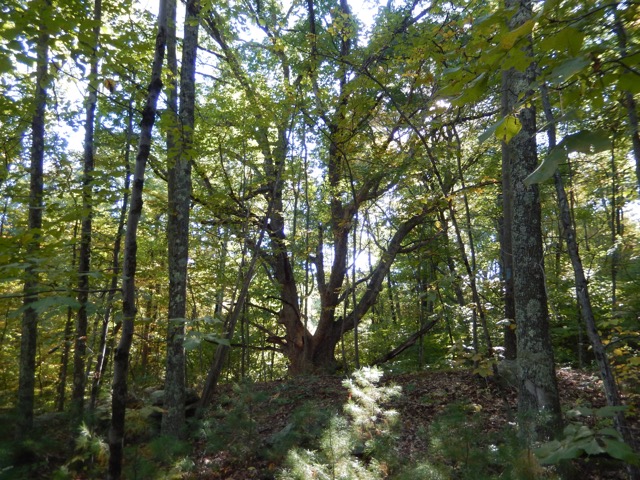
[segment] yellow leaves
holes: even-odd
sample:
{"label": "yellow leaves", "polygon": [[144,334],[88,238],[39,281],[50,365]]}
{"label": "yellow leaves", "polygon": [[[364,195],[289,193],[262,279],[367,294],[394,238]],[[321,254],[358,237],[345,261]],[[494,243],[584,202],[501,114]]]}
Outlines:
{"label": "yellow leaves", "polygon": [[496,130],[496,137],[499,139],[509,143],[512,138],[520,132],[522,125],[519,119],[514,115],[508,115],[503,123]]}
{"label": "yellow leaves", "polygon": [[499,140],[509,143],[513,137],[519,133],[522,127],[522,124],[516,115],[508,115],[481,134],[478,139],[481,144],[493,135]]}
{"label": "yellow leaves", "polygon": [[272,43],[272,49],[276,54],[283,53],[285,50],[285,46],[283,42],[280,38],[273,38],[271,39]]}
{"label": "yellow leaves", "polygon": [[625,353],[623,349],[621,348],[617,348],[613,350],[614,357],[615,356],[623,356]]}
{"label": "yellow leaves", "polygon": [[109,78],[105,78],[103,82],[104,87],[108,90],[110,94],[113,94],[115,90],[116,86],[116,81],[113,79]]}

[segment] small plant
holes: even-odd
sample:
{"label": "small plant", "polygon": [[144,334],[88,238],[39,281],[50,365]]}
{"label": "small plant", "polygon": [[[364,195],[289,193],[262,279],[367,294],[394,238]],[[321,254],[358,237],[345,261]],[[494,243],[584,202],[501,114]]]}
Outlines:
{"label": "small plant", "polygon": [[572,410],[566,415],[573,420],[565,427],[562,439],[548,442],[535,451],[542,464],[554,464],[584,456],[608,456],[633,465],[640,465],[640,456],[633,451],[622,439],[619,433],[609,425],[593,428],[586,425],[584,421],[585,417],[592,416],[600,423],[605,419],[610,419],[626,407],[615,407],[609,406],[598,409],[582,407]]}
{"label": "small plant", "polygon": [[[509,426],[499,432],[491,433],[484,432],[485,426],[485,419],[480,405],[456,403],[447,407],[444,412],[435,419],[428,430],[427,434],[430,445],[427,457],[428,463],[418,464],[423,469],[427,468],[437,473],[428,478],[451,478],[475,480],[488,479],[521,480],[538,480],[555,478],[549,468],[545,469],[531,450],[527,449],[515,429]],[[400,477],[404,478],[419,478],[417,477]]]}
{"label": "small plant", "polygon": [[104,469],[108,461],[109,452],[107,443],[84,423],[82,423],[75,441],[75,449],[73,457],[62,467],[55,473],[55,478],[59,480],[69,478],[75,478],[75,474],[90,477],[94,475],[99,475]]}
{"label": "small plant", "polygon": [[201,437],[207,441],[209,450],[214,451],[228,450],[237,456],[254,455],[260,448],[259,437],[256,433],[257,427],[255,416],[259,410],[263,409],[267,399],[266,394],[258,391],[248,383],[233,386],[234,396],[229,399],[230,409],[220,407],[214,414],[213,418],[204,421],[201,430]]}
{"label": "small plant", "polygon": [[290,420],[284,428],[270,436],[267,441],[269,448],[267,455],[270,459],[277,460],[281,459],[286,456],[287,452],[294,447],[303,448],[312,447],[314,442],[321,436],[332,415],[331,409],[326,409],[313,402],[306,402],[292,413]]}
{"label": "small plant", "polygon": [[377,385],[382,375],[381,370],[374,368],[364,368],[354,373],[352,378],[343,383],[349,390],[349,400],[345,407],[345,415],[336,415],[331,420],[329,426],[321,437],[318,450],[295,449],[290,452],[287,459],[287,468],[277,477],[283,480],[317,478],[374,480],[388,477],[392,468],[394,428],[398,412],[384,408],[383,404],[400,393],[399,387],[381,387]]}

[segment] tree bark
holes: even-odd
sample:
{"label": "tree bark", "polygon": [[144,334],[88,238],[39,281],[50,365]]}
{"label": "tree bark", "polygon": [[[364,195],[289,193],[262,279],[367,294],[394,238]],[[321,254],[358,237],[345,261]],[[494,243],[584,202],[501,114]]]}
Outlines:
{"label": "tree bark", "polygon": [[127,124],[124,158],[125,172],[123,194],[118,223],[112,254],[112,271],[109,290],[107,297],[105,311],[102,320],[98,352],[91,389],[90,410],[94,410],[96,405],[107,363],[108,357],[107,347],[108,343],[107,339],[115,295],[117,290],[120,268],[119,259],[129,200],[130,179],[131,175],[130,162],[130,144],[133,133],[133,99],[130,99],[128,107]]}
{"label": "tree bark", "polygon": [[[635,162],[636,184],[636,190],[640,196],[640,133],[637,106],[634,96],[630,91],[622,91],[622,103],[627,111],[628,126],[632,144],[632,151]],[[624,58],[628,55],[627,34],[623,24],[620,18],[620,13],[618,10],[618,4],[615,5],[611,12],[614,18],[614,29],[618,42],[618,47],[621,57]]]}
{"label": "tree bark", "polygon": [[162,89],[161,74],[165,51],[167,30],[167,0],[160,0],[158,19],[158,27],[150,82],[145,106],[142,113],[140,133],[131,196],[131,207],[128,215],[124,249],[123,272],[123,309],[122,332],[114,357],[114,372],[112,396],[112,416],[108,439],[110,453],[108,475],[108,480],[117,480],[121,479],[124,442],[124,431],[127,389],[127,380],[130,351],[133,337],[136,312],[135,297],[135,283],[137,252],[137,229],[142,211],[143,201],[142,197],[145,171],[151,148],[153,126],[155,121],[157,100]]}
{"label": "tree bark", "polygon": [[32,119],[32,139],[30,165],[30,184],[28,226],[31,236],[26,248],[26,257],[28,264],[25,273],[23,290],[24,294],[24,312],[22,322],[20,350],[19,379],[17,409],[16,435],[18,439],[27,438],[31,433],[33,425],[38,313],[32,306],[39,298],[40,279],[36,265],[42,238],[42,222],[44,205],[43,196],[43,172],[45,141],[45,115],[47,102],[49,38],[47,23],[51,7],[50,0],[44,0],[41,7],[38,30],[38,36],[36,40],[37,61],[34,101],[35,110]]}
{"label": "tree bark", "polygon": [[[501,199],[503,212],[499,235],[500,241],[500,254],[503,284],[504,306],[504,320],[509,321],[504,326],[504,356],[506,360],[515,360],[517,356],[517,345],[515,315],[515,305],[513,275],[513,259],[511,234],[512,224],[512,207],[513,201],[511,187],[509,149],[502,148],[502,173],[501,177],[502,187]],[[511,113],[511,104],[503,97],[501,115],[505,116]]]}
{"label": "tree bark", "polygon": [[[67,319],[65,323],[62,352],[61,356],[57,390],[56,409],[59,412],[63,412],[65,403],[69,358],[71,349],[73,330],[73,310],[70,306],[67,310]],[[73,238],[72,257],[71,268],[76,269],[77,247],[78,222],[75,221],[73,231]]]}
{"label": "tree bark", "polygon": [[[561,175],[557,170],[554,174],[554,180],[560,214],[561,232],[565,241],[574,272],[576,295],[580,310],[582,321],[586,329],[603,384],[606,399],[609,406],[622,406],[623,404],[605,349],[598,331],[594,313],[592,308],[587,279],[584,270],[578,248],[575,231],[571,218],[571,214],[568,200]],[[541,90],[543,106],[548,127],[547,132],[550,150],[556,146],[556,125],[546,87],[543,85]],[[635,440],[623,412],[617,412],[614,417],[614,424],[616,429],[627,444],[636,450]],[[630,475],[633,480],[640,478],[640,470],[636,467],[629,466]]]}
{"label": "tree bark", "polygon": [[[517,116],[522,130],[507,143],[503,141],[504,159],[508,161],[512,204],[512,223],[511,234],[514,276],[514,289],[519,381],[518,406],[523,438],[529,442],[553,436],[561,426],[561,415],[554,360],[549,330],[549,315],[545,285],[540,200],[537,185],[528,187],[522,182],[537,166],[536,123],[535,107],[531,103],[531,86],[535,78],[536,65],[532,62],[524,73],[513,69],[503,72],[503,110],[514,113],[522,97]],[[510,28],[514,30],[532,17],[532,0],[505,0],[506,9],[515,7],[516,12],[509,21]],[[525,39],[524,53],[532,58],[531,39]]]}
{"label": "tree bark", "polygon": [[[182,437],[185,420],[185,360],[184,341],[186,314],[187,276],[190,202],[191,196],[191,153],[193,141],[195,92],[195,66],[198,42],[199,12],[199,0],[189,0],[186,5],[180,81],[180,108],[177,128],[179,133],[176,137],[178,144],[174,149],[175,154],[168,153],[168,192],[169,204],[168,229],[169,300],[164,410],[162,422],[162,434],[176,437]],[[169,21],[176,18],[174,14]]]}
{"label": "tree bark", "polygon": [[74,358],[74,368],[72,402],[72,422],[79,424],[82,420],[84,409],[84,400],[86,383],[85,370],[85,363],[87,347],[87,308],[90,284],[89,279],[91,260],[92,222],[93,212],[92,199],[93,193],[95,112],[97,104],[97,95],[99,86],[98,69],[99,60],[98,51],[99,46],[102,11],[102,0],[95,0],[94,5],[93,19],[95,23],[93,34],[94,45],[90,59],[90,68],[85,124],[82,185],[82,213],[78,269],[78,301],[80,305],[76,319]]}

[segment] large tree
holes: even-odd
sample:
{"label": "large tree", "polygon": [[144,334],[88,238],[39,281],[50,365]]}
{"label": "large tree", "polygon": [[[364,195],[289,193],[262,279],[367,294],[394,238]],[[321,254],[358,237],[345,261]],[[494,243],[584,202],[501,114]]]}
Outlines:
{"label": "large tree", "polygon": [[[519,132],[509,141],[503,141],[503,161],[507,163],[509,183],[503,196],[512,199],[510,229],[513,264],[513,282],[517,339],[518,389],[518,410],[523,427],[523,435],[528,439],[552,436],[561,426],[561,416],[555,369],[555,363],[549,328],[549,315],[545,282],[540,200],[538,186],[525,184],[524,179],[537,168],[536,111],[532,101],[532,87],[535,77],[536,65],[533,61],[531,39],[525,36],[520,47],[531,61],[523,72],[513,68],[503,72],[502,87],[503,113],[506,121],[519,126]],[[510,15],[509,26],[513,31],[532,19],[532,2],[528,0],[506,0],[505,7]]]}
{"label": "large tree", "polygon": [[33,304],[38,301],[40,285],[38,265],[38,257],[41,245],[44,203],[43,194],[43,177],[45,149],[45,133],[49,58],[49,44],[50,38],[48,26],[51,13],[51,5],[49,0],[34,3],[33,7],[39,14],[37,18],[37,36],[35,40],[37,57],[36,62],[36,77],[34,99],[34,111],[31,123],[31,142],[29,208],[28,225],[30,236],[26,250],[27,267],[24,274],[24,310],[22,324],[17,412],[18,421],[16,434],[19,438],[29,435],[33,426],[38,313]]}
{"label": "large tree", "polygon": [[[231,191],[236,203],[242,203],[236,214],[242,219],[251,205],[247,200],[262,196],[269,207],[257,216],[257,225],[267,224],[268,242],[261,248],[263,260],[275,283],[281,303],[277,316],[278,323],[284,327],[284,335],[272,334],[268,337],[288,359],[290,373],[301,373],[316,370],[330,371],[336,368],[335,347],[344,334],[353,330],[375,303],[394,260],[404,249],[403,241],[427,216],[433,204],[416,202],[400,220],[392,221],[388,238],[379,242],[378,263],[372,270],[351,282],[347,282],[353,235],[359,212],[380,203],[394,201],[390,192],[405,180],[410,184],[419,176],[407,150],[411,148],[401,138],[408,131],[400,126],[406,119],[400,115],[383,113],[392,105],[394,92],[379,92],[382,80],[372,77],[374,71],[390,60],[392,39],[401,38],[424,13],[402,8],[391,20],[390,30],[370,47],[357,47],[358,27],[346,0],[330,6],[309,1],[306,6],[306,18],[300,13],[296,24],[307,31],[304,47],[308,53],[301,59],[291,53],[298,38],[287,34],[266,10],[251,10],[249,16],[263,31],[271,47],[259,46],[255,57],[244,63],[246,52],[234,46],[231,25],[215,10],[205,18],[207,32],[220,50],[225,67],[255,116],[255,127],[248,129],[260,158],[251,167],[260,169],[256,176],[258,180],[243,202]],[[314,179],[323,197],[320,204],[311,205],[314,225],[313,243],[301,256],[293,249],[297,245],[291,235],[287,206],[289,202],[286,179],[290,174],[285,167],[300,138],[300,122],[308,124],[316,146],[313,151],[322,174]],[[297,258],[312,262],[320,303],[316,319],[303,318]],[[263,93],[262,75],[269,78],[270,93]],[[341,315],[339,307],[351,298],[350,310]],[[255,64],[263,59],[265,49],[271,54],[257,70]],[[385,160],[393,163],[393,171],[385,164]]]}
{"label": "large tree", "polygon": [[187,267],[189,255],[189,215],[191,203],[191,172],[192,140],[194,129],[195,83],[196,56],[198,44],[199,16],[199,0],[190,0],[186,6],[180,80],[179,111],[176,122],[170,128],[175,130],[174,139],[178,145],[168,145],[168,192],[169,206],[168,227],[169,300],[166,373],[165,378],[165,413],[163,417],[162,430],[163,434],[180,436],[184,427],[185,358],[184,345],[187,292]]}

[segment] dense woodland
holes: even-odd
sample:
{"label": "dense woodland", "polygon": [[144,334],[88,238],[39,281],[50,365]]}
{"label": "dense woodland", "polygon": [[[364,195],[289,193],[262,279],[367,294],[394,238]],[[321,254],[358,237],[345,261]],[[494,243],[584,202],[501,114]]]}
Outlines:
{"label": "dense woodland", "polygon": [[[0,5],[0,412],[4,424],[0,446],[0,476],[57,474],[59,478],[189,478],[189,468],[170,475],[131,473],[141,409],[156,417],[167,455],[194,440],[195,431],[226,438],[251,426],[239,421],[231,430],[215,429],[209,415],[225,401],[238,405],[254,383],[356,374],[348,385],[351,410],[327,427],[338,438],[385,437],[391,416],[380,406],[401,392],[378,384],[380,368],[389,375],[451,371],[515,395],[517,415],[511,426],[519,453],[543,446],[526,470],[503,467],[485,478],[570,478],[566,459],[612,456],[630,479],[639,477],[633,425],[640,397],[640,148],[637,99],[640,92],[640,3],[633,0],[402,0],[356,2],[345,0],[159,0],[159,4],[116,0],[4,0]],[[344,446],[350,470],[326,453],[326,433],[317,453],[289,453],[289,469],[269,466],[272,478],[478,478],[457,471],[406,470],[375,455],[388,449]],[[594,422],[575,427],[562,407],[556,372],[561,368],[597,374],[604,405]],[[54,413],[70,436],[69,457],[47,468],[41,417]],[[560,454],[541,467],[549,441]],[[160,402],[147,404],[142,392],[162,391]],[[375,410],[359,423],[358,411]]]}

